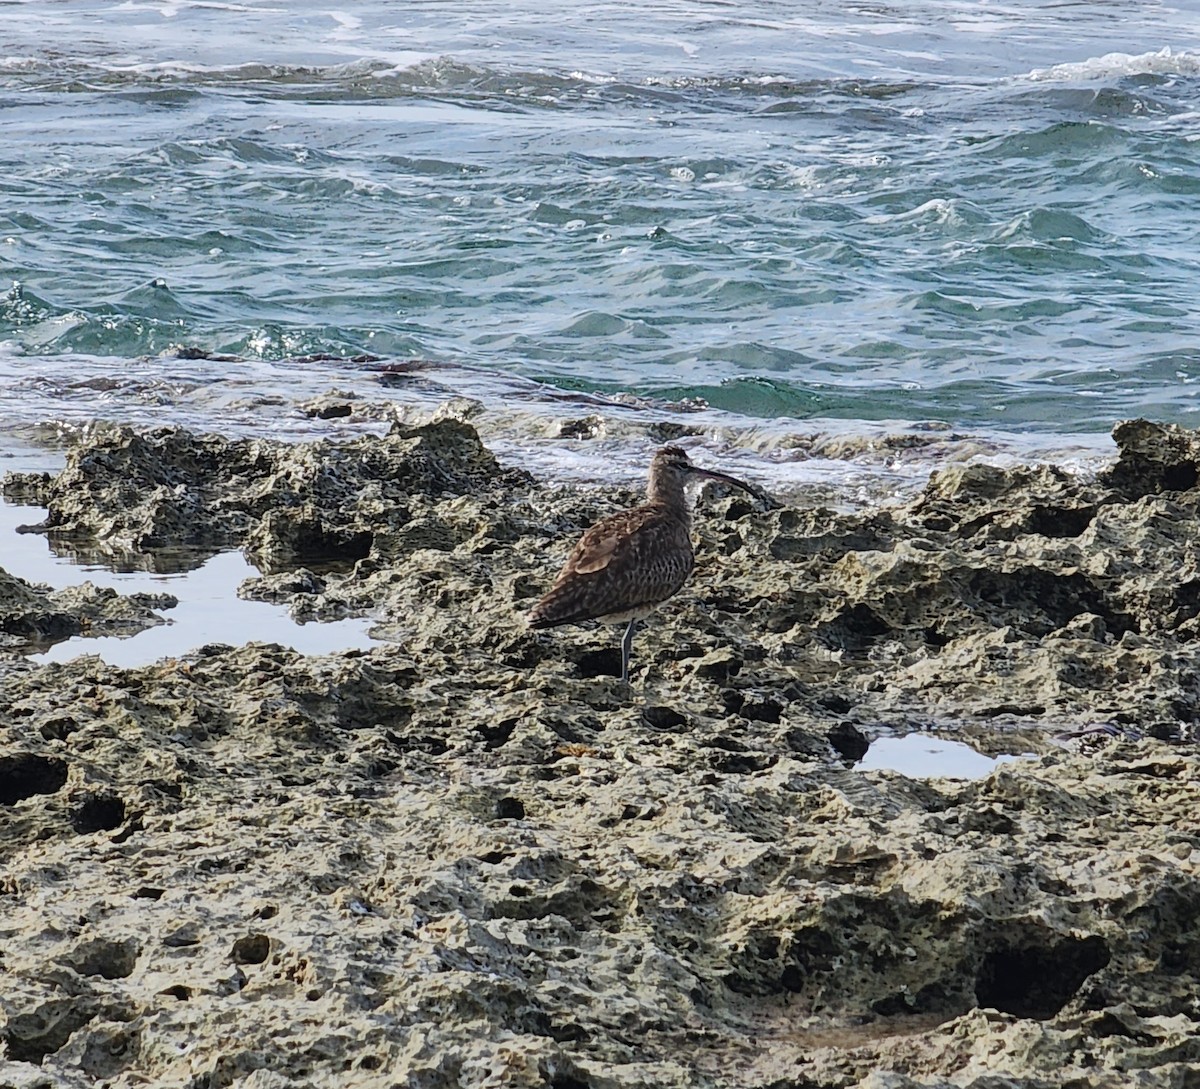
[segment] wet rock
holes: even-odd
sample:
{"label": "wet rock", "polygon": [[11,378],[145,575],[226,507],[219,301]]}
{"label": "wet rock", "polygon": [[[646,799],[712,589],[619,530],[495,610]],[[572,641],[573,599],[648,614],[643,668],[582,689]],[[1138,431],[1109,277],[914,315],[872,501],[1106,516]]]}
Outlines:
{"label": "wet rock", "polygon": [[559,426],[558,436],[562,438],[589,439],[603,437],[605,430],[605,422],[602,416],[594,414],[585,417],[562,421]]}
{"label": "wet rock", "polygon": [[836,724],[830,729],[827,735],[829,742],[845,761],[851,764],[857,763],[864,757],[869,749],[870,743],[865,734],[848,721],[844,721]]}
{"label": "wet rock", "polygon": [[1119,423],[1112,433],[1120,451],[1116,462],[1104,478],[1128,497],[1165,492],[1185,492],[1194,490],[1200,481],[1200,433],[1173,425],[1158,424],[1144,419],[1137,419]]}
{"label": "wet rock", "polygon": [[65,785],[68,777],[67,763],[61,758],[16,751],[0,757],[0,805],[11,805],[36,795],[54,794]]}
{"label": "wet rock", "polygon": [[[1165,744],[1200,717],[1195,674],[1198,489],[1180,487],[1195,435],[1118,429],[1126,467],[1087,481],[1053,469],[950,468],[919,497],[885,511],[763,510],[707,496],[697,513],[694,580],[637,633],[633,695],[617,682],[617,632],[597,626],[531,633],[521,620],[584,525],[631,499],[628,489],[572,491],[505,474],[460,419],[344,444],[241,444],[177,433],[97,432],[67,467],[96,510],[72,507],[67,482],[8,478],[54,504],[60,527],[174,541],[192,514],[281,567],[246,588],[306,616],[372,615],[391,644],[313,659],[277,646],[204,647],[182,659],[128,671],[90,659],[42,667],[0,656],[0,707],[17,728],[0,739],[6,989],[0,1000],[8,1056],[52,1078],[180,1084],[547,1085],[934,1087],[1187,1085],[1200,1058],[1199,761],[1191,744]],[[1001,766],[980,781],[921,781],[848,767],[878,735],[926,725],[969,727],[1038,757]],[[1067,752],[1053,737],[1102,738],[1102,743]],[[41,601],[39,588],[15,587],[14,603]],[[123,491],[120,475],[140,473],[141,491]]]}
{"label": "wet rock", "polygon": [[108,980],[127,978],[134,970],[141,945],[134,937],[117,940],[95,938],[82,942],[62,955],[59,961],[70,967],[81,976],[98,976]]}
{"label": "wet rock", "polygon": [[27,582],[0,569],[0,647],[23,649],[50,644],[79,634],[127,636],[166,621],[156,611],[174,607],[178,600],[169,595],[120,595],[114,590],[87,583],[59,590]]}
{"label": "wet rock", "polygon": [[357,394],[352,391],[331,390],[298,405],[299,410],[309,417],[321,419],[336,419],[349,417],[354,414],[355,404],[359,399]]}
{"label": "wet rock", "polygon": [[46,520],[37,529],[55,538],[91,538],[139,550],[188,545],[246,545],[269,558],[309,557],[323,550],[337,554],[369,548],[372,524],[382,510],[410,495],[439,496],[490,490],[522,481],[523,475],[502,470],[470,425],[448,416],[414,427],[396,423],[388,437],[291,445],[264,440],[232,440],[213,435],[195,435],[181,428],[140,429],[102,424],[68,452],[65,468],[55,476],[7,473],[3,487],[5,496],[49,508]]}

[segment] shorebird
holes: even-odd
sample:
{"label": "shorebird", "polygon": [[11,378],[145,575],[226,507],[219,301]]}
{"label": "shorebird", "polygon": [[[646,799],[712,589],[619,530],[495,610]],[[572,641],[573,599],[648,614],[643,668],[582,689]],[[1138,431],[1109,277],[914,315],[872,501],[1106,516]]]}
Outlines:
{"label": "shorebird", "polygon": [[670,445],[658,449],[651,463],[646,503],[602,519],[584,532],[551,588],[529,613],[529,626],[539,629],[596,619],[610,623],[628,623],[622,640],[622,682],[628,684],[630,652],[636,624],[682,588],[693,568],[695,558],[690,534],[691,508],[687,491],[691,481],[713,480],[737,487],[761,499],[761,491],[729,475],[694,465],[681,447]]}

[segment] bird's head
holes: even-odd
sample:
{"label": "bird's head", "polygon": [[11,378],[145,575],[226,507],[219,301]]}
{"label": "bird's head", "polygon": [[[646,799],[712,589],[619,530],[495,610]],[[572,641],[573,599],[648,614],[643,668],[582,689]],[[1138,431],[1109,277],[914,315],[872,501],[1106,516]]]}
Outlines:
{"label": "bird's head", "polygon": [[651,463],[648,492],[651,501],[682,502],[689,484],[711,480],[735,487],[756,496],[760,493],[757,489],[725,473],[700,467],[691,461],[686,451],[679,446],[668,445],[658,449]]}

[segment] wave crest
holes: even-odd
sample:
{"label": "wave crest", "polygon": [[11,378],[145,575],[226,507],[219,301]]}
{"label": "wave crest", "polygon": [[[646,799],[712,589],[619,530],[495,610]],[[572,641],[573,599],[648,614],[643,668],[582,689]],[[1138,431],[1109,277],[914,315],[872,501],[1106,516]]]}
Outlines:
{"label": "wave crest", "polygon": [[1036,81],[1097,81],[1144,75],[1187,76],[1200,75],[1200,54],[1189,51],[1174,52],[1169,46],[1160,50],[1135,55],[1116,52],[1078,62],[1065,63],[1030,71],[1024,78]]}

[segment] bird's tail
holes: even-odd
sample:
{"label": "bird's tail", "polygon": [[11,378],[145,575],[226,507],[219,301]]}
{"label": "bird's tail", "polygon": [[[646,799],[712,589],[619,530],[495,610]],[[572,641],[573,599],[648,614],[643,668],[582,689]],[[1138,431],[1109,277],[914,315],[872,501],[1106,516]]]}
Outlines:
{"label": "bird's tail", "polygon": [[528,615],[528,626],[533,629],[543,629],[576,622],[593,617],[595,613],[586,608],[577,587],[566,586],[554,588],[535,604]]}

